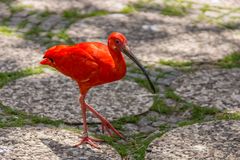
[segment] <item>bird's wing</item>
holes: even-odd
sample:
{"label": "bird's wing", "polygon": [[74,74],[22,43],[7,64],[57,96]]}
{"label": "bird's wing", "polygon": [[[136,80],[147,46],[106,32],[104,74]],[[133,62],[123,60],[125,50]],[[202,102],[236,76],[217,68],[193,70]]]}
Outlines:
{"label": "bird's wing", "polygon": [[99,65],[94,57],[90,53],[83,49],[79,47],[72,46],[66,50],[65,51],[67,56],[66,57],[64,61],[65,65],[63,65],[63,69],[66,68],[68,68],[65,73],[71,77],[79,82],[81,82],[88,81],[95,73],[96,75],[98,71],[99,73]]}

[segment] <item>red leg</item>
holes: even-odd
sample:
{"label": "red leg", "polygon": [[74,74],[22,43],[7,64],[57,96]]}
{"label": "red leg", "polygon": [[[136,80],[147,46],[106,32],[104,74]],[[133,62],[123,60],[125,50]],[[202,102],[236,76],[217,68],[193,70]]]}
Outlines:
{"label": "red leg", "polygon": [[78,144],[74,145],[74,147],[78,147],[80,145],[85,143],[89,144],[94,147],[97,148],[99,148],[99,146],[93,142],[97,141],[96,142],[102,141],[103,140],[93,138],[88,136],[88,129],[86,119],[86,112],[87,106],[84,100],[85,99],[85,95],[82,95],[80,98],[80,104],[82,112],[83,124],[83,128],[84,130],[82,139]]}
{"label": "red leg", "polygon": [[88,109],[100,119],[102,123],[102,127],[103,131],[105,129],[108,133],[111,137],[112,135],[110,131],[111,130],[117,135],[123,139],[125,139],[121,133],[115,129],[109,121],[98,112],[91,106],[85,103],[87,105],[85,106],[89,108]]}

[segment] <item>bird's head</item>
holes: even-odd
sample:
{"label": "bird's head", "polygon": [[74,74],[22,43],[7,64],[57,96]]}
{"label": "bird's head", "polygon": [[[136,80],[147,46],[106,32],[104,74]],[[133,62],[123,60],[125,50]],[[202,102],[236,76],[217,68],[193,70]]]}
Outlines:
{"label": "bird's head", "polygon": [[63,53],[61,52],[62,50],[63,49],[67,47],[67,45],[57,45],[59,46],[54,46],[48,49],[44,54],[42,61],[41,60],[40,64],[45,65],[46,65],[56,68],[57,65],[62,56],[61,54]]}
{"label": "bird's head", "polygon": [[131,51],[128,45],[126,37],[122,34],[118,32],[114,32],[110,34],[108,38],[108,45],[112,50],[124,53],[127,56],[142,70],[148,81],[150,85],[150,86],[154,93],[155,93],[155,88],[152,82],[143,66],[134,55]]}

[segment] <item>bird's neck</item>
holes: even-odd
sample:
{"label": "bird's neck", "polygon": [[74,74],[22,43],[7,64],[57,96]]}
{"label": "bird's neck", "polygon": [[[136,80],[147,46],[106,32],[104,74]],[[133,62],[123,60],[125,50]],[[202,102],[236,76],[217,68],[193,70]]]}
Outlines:
{"label": "bird's neck", "polygon": [[111,47],[108,47],[111,55],[113,59],[115,66],[115,73],[117,74],[116,76],[120,79],[125,75],[126,71],[126,65],[124,57],[120,51],[112,49]]}

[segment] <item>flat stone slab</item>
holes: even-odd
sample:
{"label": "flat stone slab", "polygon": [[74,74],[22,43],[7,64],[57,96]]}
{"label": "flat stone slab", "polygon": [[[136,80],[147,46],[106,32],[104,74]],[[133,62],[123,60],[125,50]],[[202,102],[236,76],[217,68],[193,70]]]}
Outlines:
{"label": "flat stone slab", "polygon": [[5,160],[9,159],[34,160],[40,159],[45,160],[54,160],[65,159],[63,160],[69,159],[73,160],[88,159],[104,159],[108,160],[115,159],[120,160],[121,158],[119,154],[110,146],[103,143],[100,144],[101,149],[92,148],[88,145],[82,145],[78,147],[73,147],[73,145],[79,142],[81,135],[70,131],[53,128],[41,127],[25,127],[21,128],[12,128],[0,129],[0,159]]}
{"label": "flat stone slab", "polygon": [[114,14],[105,16],[89,18],[87,19],[78,21],[69,28],[67,32],[76,42],[83,41],[101,41],[105,43],[108,35],[113,31],[117,31],[125,34],[133,51],[139,59],[149,62],[157,62],[162,59],[165,60],[174,60],[178,61],[182,60],[201,61],[214,61],[222,58],[226,55],[240,49],[239,42],[240,44],[240,35],[237,34],[238,30],[230,30],[222,29],[206,24],[201,23],[193,24],[189,18],[185,17],[173,17],[165,16],[155,13],[147,13],[139,12],[141,13],[128,14],[130,15]]}
{"label": "flat stone slab", "polygon": [[197,124],[190,126],[175,129],[167,133],[161,137],[156,139],[149,145],[145,159],[150,160],[175,159],[179,159],[183,160],[192,159],[198,160],[207,159],[211,160],[216,159],[222,159],[235,160],[239,159],[240,155],[239,135],[240,133],[240,121],[217,121],[201,124]]}
{"label": "flat stone slab", "polygon": [[62,0],[50,0],[52,1],[44,0],[39,1],[37,0],[17,0],[17,4],[28,5],[29,5],[33,8],[39,10],[46,10],[54,12],[62,12],[65,10],[70,10],[74,8],[80,11],[81,12],[85,12],[97,10],[117,11],[120,11],[126,7],[128,3],[132,2],[136,2],[138,0],[105,0],[103,4],[101,0],[88,1],[84,0],[70,0],[66,1]]}
{"label": "flat stone slab", "polygon": [[40,46],[37,45],[29,41],[27,41],[23,39],[12,36],[8,36],[0,35],[0,49],[1,47],[0,54],[0,72],[7,72],[18,71],[28,67],[32,67],[40,65],[39,64],[40,59],[41,61],[42,56],[40,53]]}
{"label": "flat stone slab", "polygon": [[239,79],[240,75],[240,69],[210,69],[208,70],[202,70],[192,74],[184,75],[178,78],[173,82],[172,87],[174,88],[176,93],[186,100],[206,107],[216,107],[222,110],[225,110],[233,112],[240,112],[240,83]]}
{"label": "flat stone slab", "polygon": [[[5,105],[29,113],[48,117],[57,120],[62,120],[67,123],[78,123],[82,122],[79,101],[79,90],[74,81],[62,75],[54,73],[47,73],[45,74],[35,75],[17,80],[4,87],[0,90],[0,100]],[[153,100],[151,93],[134,82],[126,81],[118,81],[113,83],[93,88],[88,94],[86,101],[109,120],[112,120],[131,115],[137,115],[146,112],[152,106]],[[99,120],[90,114],[87,119],[89,123],[99,122]]]}

